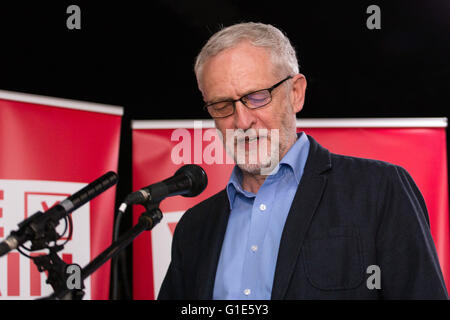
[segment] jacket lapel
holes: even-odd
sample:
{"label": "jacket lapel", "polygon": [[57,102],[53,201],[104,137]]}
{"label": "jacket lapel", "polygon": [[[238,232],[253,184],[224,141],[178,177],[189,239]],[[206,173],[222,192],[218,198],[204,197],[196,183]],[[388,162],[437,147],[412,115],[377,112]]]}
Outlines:
{"label": "jacket lapel", "polygon": [[285,224],[281,238],[272,291],[272,299],[278,300],[284,299],[292,276],[294,272],[298,256],[311,221],[318,206],[326,185],[327,177],[321,173],[331,169],[331,163],[329,151],[320,146],[312,137],[308,136],[310,143],[310,149],[303,175],[296,193]]}
{"label": "jacket lapel", "polygon": [[209,218],[208,222],[209,226],[204,228],[204,230],[209,230],[210,233],[204,238],[208,240],[203,245],[201,260],[199,264],[198,277],[198,299],[203,300],[208,300],[213,298],[213,293],[216,271],[218,264],[222,246],[227,226],[230,211],[229,202],[227,197],[226,190],[222,190],[219,198],[209,210]]}

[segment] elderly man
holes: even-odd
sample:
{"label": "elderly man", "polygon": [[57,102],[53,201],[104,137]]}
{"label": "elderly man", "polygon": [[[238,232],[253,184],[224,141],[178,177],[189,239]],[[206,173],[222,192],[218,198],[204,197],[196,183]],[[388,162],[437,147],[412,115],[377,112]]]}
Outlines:
{"label": "elderly man", "polygon": [[[241,23],[224,29],[213,35],[198,55],[195,68],[199,88],[203,95],[205,107],[213,118],[228,150],[232,152],[238,143],[245,151],[243,159],[236,159],[236,165],[225,189],[190,209],[184,214],[175,231],[172,246],[172,259],[159,294],[159,299],[443,299],[448,297],[429,227],[428,215],[423,198],[409,174],[402,168],[388,163],[333,154],[304,133],[296,134],[296,114],[304,107],[306,79],[299,71],[296,54],[287,37],[275,27],[259,23]],[[249,160],[255,148],[264,144],[277,145],[266,154],[258,155],[255,162]],[[252,130],[253,134],[236,134],[230,142],[227,129],[244,133]]]}

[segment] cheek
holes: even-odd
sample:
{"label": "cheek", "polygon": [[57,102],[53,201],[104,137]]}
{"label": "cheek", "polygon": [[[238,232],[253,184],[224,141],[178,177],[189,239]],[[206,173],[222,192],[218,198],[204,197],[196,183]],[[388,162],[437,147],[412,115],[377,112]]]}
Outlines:
{"label": "cheek", "polygon": [[226,135],[226,130],[228,129],[232,129],[232,120],[231,122],[229,118],[224,118],[226,119],[216,120],[215,121],[215,126],[216,128],[222,135],[224,138]]}
{"label": "cheek", "polygon": [[283,121],[284,117],[286,117],[286,110],[285,110],[280,107],[276,108],[273,105],[265,110],[261,110],[260,114],[258,114],[257,119],[258,117],[259,126],[257,127],[261,127],[269,129],[280,129],[281,126]]}
{"label": "cheek", "polygon": [[282,124],[284,118],[288,116],[291,113],[289,109],[290,105],[290,101],[286,97],[285,93],[280,91],[277,96],[275,96],[270,104],[267,108],[262,110],[258,117],[261,121],[263,125],[268,128],[279,129]]}

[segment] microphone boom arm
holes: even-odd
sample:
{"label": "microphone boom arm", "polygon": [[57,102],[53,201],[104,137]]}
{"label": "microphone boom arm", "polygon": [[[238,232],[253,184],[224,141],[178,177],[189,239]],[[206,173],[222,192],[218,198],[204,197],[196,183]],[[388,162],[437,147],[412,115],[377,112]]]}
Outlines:
{"label": "microphone boom arm", "polygon": [[[156,225],[160,222],[163,216],[161,211],[159,208],[159,203],[151,203],[146,206],[146,211],[142,213],[138,220],[138,222],[133,228],[129,230],[107,248],[81,270],[81,278],[82,282],[109,260],[116,256],[125,248],[138,236],[143,232],[151,230]],[[73,290],[65,288],[59,291],[56,291],[45,299],[47,300],[58,299],[63,299],[69,295]],[[78,296],[80,296],[78,292]]]}

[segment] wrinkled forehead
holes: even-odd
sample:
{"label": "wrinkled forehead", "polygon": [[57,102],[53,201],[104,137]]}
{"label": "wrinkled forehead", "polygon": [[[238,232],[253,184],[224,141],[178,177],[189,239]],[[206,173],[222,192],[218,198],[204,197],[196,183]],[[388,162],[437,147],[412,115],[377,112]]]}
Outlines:
{"label": "wrinkled forehead", "polygon": [[218,94],[241,95],[252,90],[256,90],[270,86],[277,79],[275,71],[275,67],[272,61],[270,51],[263,47],[257,47],[252,45],[248,42],[243,42],[238,45],[220,52],[216,55],[208,58],[205,62],[198,83],[204,99],[210,99],[213,95],[216,99]]}

